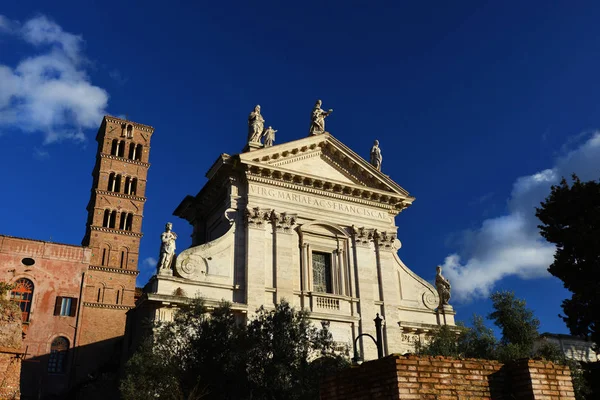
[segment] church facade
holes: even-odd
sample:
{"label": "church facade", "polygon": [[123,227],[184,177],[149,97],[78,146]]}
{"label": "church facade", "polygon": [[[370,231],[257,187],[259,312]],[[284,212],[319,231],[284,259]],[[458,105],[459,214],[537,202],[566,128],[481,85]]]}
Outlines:
{"label": "church facade", "polygon": [[[375,159],[368,162],[324,129],[324,118],[333,111],[322,111],[318,102],[309,137],[273,146],[274,130],[268,126],[266,145],[259,143],[264,121],[258,106],[249,118],[249,142],[242,153],[234,155],[221,154],[206,174],[208,181],[196,196],[187,196],[173,213],[193,226],[192,245],[161,266],[147,284],[134,312],[130,312],[131,324],[144,318],[167,320],[192,297],[201,296],[210,306],[226,299],[240,315],[251,316],[260,305],[270,309],[284,299],[295,307],[306,309],[317,326],[321,323],[330,330],[340,350],[352,354],[354,347],[367,359],[377,357],[377,346],[364,333],[376,336],[374,320],[378,314],[383,320],[383,354],[411,352],[416,342],[440,325],[454,325],[454,312],[433,286],[408,268],[397,255],[400,245],[395,218],[415,200],[408,192],[381,171],[381,155],[377,142],[373,150]],[[173,242],[173,236],[167,235],[167,240]]]}

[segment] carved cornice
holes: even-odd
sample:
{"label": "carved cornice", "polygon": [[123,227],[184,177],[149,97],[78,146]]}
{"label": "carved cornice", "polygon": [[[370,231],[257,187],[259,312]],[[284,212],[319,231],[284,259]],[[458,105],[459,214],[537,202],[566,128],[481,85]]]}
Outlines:
{"label": "carved cornice", "polygon": [[100,154],[101,158],[105,158],[117,161],[125,162],[126,163],[133,164],[147,168],[149,168],[151,164],[140,161],[134,160],[133,160],[126,158],[103,153]]}
{"label": "carved cornice", "polygon": [[106,195],[127,199],[143,202],[145,202],[147,198],[141,196],[129,195],[117,192],[106,191],[106,190],[95,189],[96,194]]}
{"label": "carved cornice", "polygon": [[[392,214],[396,214],[411,204],[403,201],[394,205],[380,201],[374,201],[366,198],[361,195],[362,191],[356,191],[352,190],[351,192],[340,190],[342,186],[338,184],[332,185],[330,190],[328,185],[322,185],[323,180],[318,180],[317,184],[313,181],[302,178],[301,182],[292,182],[283,180],[279,180],[271,176],[267,177],[260,174],[253,174],[249,172],[246,174],[248,181],[262,183],[272,186],[276,186],[293,190],[336,199],[365,205],[385,209]],[[388,201],[391,196],[385,196],[382,200]],[[372,191],[369,188],[364,193]],[[321,188],[317,188],[320,184]]]}
{"label": "carved cornice", "polygon": [[123,235],[127,236],[138,237],[140,238],[144,235],[141,233],[121,230],[110,228],[94,226],[90,226],[90,230],[105,232]]}
{"label": "carved cornice", "polygon": [[83,302],[84,307],[101,308],[119,310],[127,310],[132,309],[135,307],[133,306],[129,306],[113,304],[98,303],[92,302]]}
{"label": "carved cornice", "polygon": [[117,273],[129,275],[138,275],[140,271],[136,270],[133,270],[114,268],[109,267],[101,266],[90,265],[89,268],[91,270],[105,271],[106,272]]}
{"label": "carved cornice", "polygon": [[108,122],[121,124],[122,123],[130,124],[133,125],[135,129],[140,130],[151,133],[153,133],[154,129],[152,126],[147,125],[134,122],[115,117],[111,116],[104,116],[105,120]]}

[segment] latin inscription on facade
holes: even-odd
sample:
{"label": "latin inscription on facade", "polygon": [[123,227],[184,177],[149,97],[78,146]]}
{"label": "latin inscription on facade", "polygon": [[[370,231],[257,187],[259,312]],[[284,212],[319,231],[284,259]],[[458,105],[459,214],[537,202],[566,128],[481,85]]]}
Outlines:
{"label": "latin inscription on facade", "polygon": [[348,204],[332,199],[320,198],[312,196],[284,191],[272,188],[259,186],[250,184],[250,194],[263,196],[296,203],[303,204],[329,210],[338,211],[370,218],[388,221],[390,218],[387,213],[381,211],[373,210],[364,207]]}

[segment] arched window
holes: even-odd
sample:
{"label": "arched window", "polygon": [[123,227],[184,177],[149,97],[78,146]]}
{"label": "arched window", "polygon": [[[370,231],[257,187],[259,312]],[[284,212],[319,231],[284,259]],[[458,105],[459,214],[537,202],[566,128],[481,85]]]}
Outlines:
{"label": "arched window", "polygon": [[133,138],[133,126],[131,125],[127,125],[127,138]]}
{"label": "arched window", "polygon": [[117,139],[113,139],[111,149],[111,155],[116,156],[118,155],[119,149],[119,143]]}
{"label": "arched window", "polygon": [[97,294],[97,302],[100,303],[104,303],[105,287],[106,286],[102,283],[100,283],[98,287]]}
{"label": "arched window", "polygon": [[124,193],[127,194],[131,194],[131,179],[130,177],[126,177],[125,182],[124,189]]}
{"label": "arched window", "polygon": [[122,249],[120,253],[120,268],[127,268],[127,261],[128,253],[127,249]]}
{"label": "arched window", "polygon": [[133,218],[133,214],[129,213],[127,216],[127,221],[125,226],[125,230],[130,231],[132,230]]}
{"label": "arched window", "polygon": [[136,144],[132,142],[129,147],[129,159],[133,160],[135,159],[136,149]]}
{"label": "arched window", "polygon": [[124,140],[122,140],[119,142],[118,151],[118,156],[120,157],[124,157],[125,148],[126,144]]}
{"label": "arched window", "polygon": [[109,191],[114,191],[115,179],[115,174],[114,172],[109,174],[107,189]]}
{"label": "arched window", "polygon": [[131,182],[131,189],[129,194],[134,195],[136,195],[137,190],[137,186],[138,180],[137,178],[133,178]]}
{"label": "arched window", "polygon": [[11,291],[11,300],[17,302],[21,310],[23,322],[29,322],[32,302],[32,298],[34,290],[33,282],[28,279],[24,278],[20,278],[15,282],[15,286]]}
{"label": "arched window", "polygon": [[124,230],[126,229],[127,217],[127,213],[125,212],[121,212],[119,228],[120,230]]}
{"label": "arched window", "polygon": [[143,146],[140,144],[139,143],[136,147],[135,156],[135,160],[141,161],[142,157]]}
{"label": "arched window", "polygon": [[111,214],[110,222],[109,227],[114,229],[115,227],[116,220],[117,214],[116,210],[113,210]]}
{"label": "arched window", "polygon": [[101,264],[102,266],[106,266],[109,264],[110,256],[110,246],[107,244],[106,244],[102,246],[102,257]]}
{"label": "arched window", "polygon": [[103,223],[102,226],[104,227],[108,227],[110,226],[110,222],[111,212],[110,210],[106,209],[104,213]]}
{"label": "arched window", "polygon": [[115,176],[115,184],[113,185],[113,189],[112,191],[116,192],[120,192],[121,190],[121,183],[122,177],[120,174]]}
{"label": "arched window", "polygon": [[69,340],[64,337],[60,336],[55,338],[52,342],[48,362],[48,372],[57,374],[64,373],[66,370],[67,353],[69,348]]}

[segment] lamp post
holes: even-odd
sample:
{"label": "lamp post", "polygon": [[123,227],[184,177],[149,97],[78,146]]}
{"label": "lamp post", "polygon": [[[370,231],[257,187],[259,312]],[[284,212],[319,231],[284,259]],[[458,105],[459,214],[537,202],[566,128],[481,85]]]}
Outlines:
{"label": "lamp post", "polygon": [[377,348],[378,359],[383,358],[382,328],[381,330],[382,319],[377,312],[375,320],[374,318],[376,331],[376,335],[377,339],[375,339],[371,334],[363,333],[357,336],[354,341],[354,356],[352,360],[353,364],[359,364],[362,360],[358,352],[357,346],[357,342],[360,337],[365,336],[370,337],[374,342]]}

